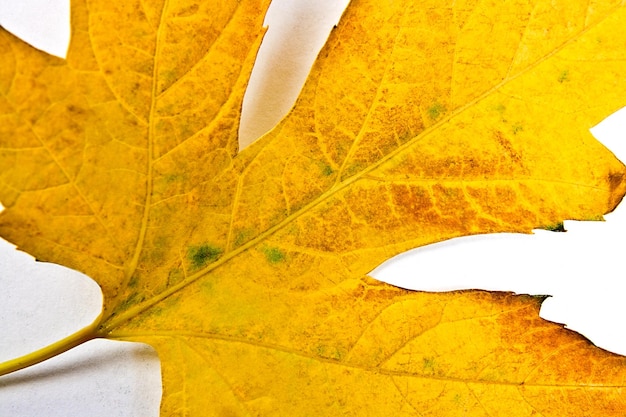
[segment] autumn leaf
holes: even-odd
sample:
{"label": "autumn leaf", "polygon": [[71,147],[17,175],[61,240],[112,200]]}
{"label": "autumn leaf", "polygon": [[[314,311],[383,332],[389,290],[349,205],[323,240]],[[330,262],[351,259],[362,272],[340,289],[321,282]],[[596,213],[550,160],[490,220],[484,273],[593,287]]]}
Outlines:
{"label": "autumn leaf", "polygon": [[73,38],[66,61],[40,53],[5,32],[0,33],[0,166],[1,234],[41,260],[63,264],[86,273],[99,283],[104,295],[104,312],[92,325],[50,347],[0,365],[0,374],[19,369],[96,337],[144,342],[156,348],[162,363],[164,392],[161,415],[582,415],[622,415],[626,359],[593,347],[586,339],[537,317],[541,298],[482,292],[432,294],[408,291],[372,280],[365,275],[386,259],[407,249],[463,235],[551,228],[567,219],[596,220],[617,205],[626,191],[625,167],[589,134],[588,129],[626,102],[626,86],[619,77],[626,69],[626,9],[623,2],[450,3],[354,1],[322,51],[293,110],[276,128],[240,152],[237,133],[242,99],[263,31],[262,23],[269,1],[192,2],[172,1],[155,4],[112,0],[72,3]]}

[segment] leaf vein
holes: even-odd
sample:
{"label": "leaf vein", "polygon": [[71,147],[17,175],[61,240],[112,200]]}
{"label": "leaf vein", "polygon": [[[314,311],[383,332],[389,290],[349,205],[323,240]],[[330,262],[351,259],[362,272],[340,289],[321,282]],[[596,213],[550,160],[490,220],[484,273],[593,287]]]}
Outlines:
{"label": "leaf vein", "polygon": [[131,331],[111,333],[107,337],[111,339],[130,340],[137,338],[144,340],[152,338],[179,338],[183,337],[205,339],[229,343],[236,343],[250,346],[254,348],[267,349],[321,362],[331,365],[384,375],[400,377],[408,377],[422,379],[465,384],[470,383],[498,386],[531,387],[549,389],[605,389],[626,388],[625,384],[609,384],[603,385],[582,383],[578,384],[564,383],[527,383],[523,381],[497,381],[448,376],[436,376],[410,373],[405,371],[398,371],[372,366],[366,366],[344,362],[337,360],[318,356],[283,346],[216,334],[206,334],[188,331],[171,331],[164,330],[148,332]]}

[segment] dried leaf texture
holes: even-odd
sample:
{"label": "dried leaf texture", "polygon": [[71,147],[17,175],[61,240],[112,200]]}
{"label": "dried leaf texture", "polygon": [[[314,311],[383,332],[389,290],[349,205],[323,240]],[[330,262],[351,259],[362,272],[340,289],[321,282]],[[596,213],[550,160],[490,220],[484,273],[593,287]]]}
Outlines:
{"label": "dried leaf texture", "polygon": [[7,209],[0,217],[0,233],[39,258],[67,265],[91,275],[103,288],[106,306],[98,336],[151,343],[158,351],[164,367],[163,415],[512,415],[620,415],[624,407],[625,359],[599,350],[582,338],[538,318],[539,299],[478,292],[431,294],[409,292],[363,277],[379,263],[404,250],[461,235],[509,231],[526,233],[570,219],[597,219],[617,205],[626,191],[625,166],[589,134],[587,129],[626,102],[626,85],[621,76],[626,70],[626,8],[623,2],[395,2],[353,1],[321,53],[293,111],[272,131],[238,154],[236,135],[243,92],[263,33],[262,22],[267,1],[150,3],[111,0],[73,4],[74,33],[67,63],[44,55],[1,33],[0,122],[0,197]]}
{"label": "dried leaf texture", "polygon": [[[505,415],[586,416],[599,412],[606,416],[620,416],[626,405],[623,390],[626,373],[626,359],[594,348],[585,338],[537,317],[541,298],[498,293],[468,292],[437,294],[410,292],[368,279],[347,280],[331,288],[317,291],[282,290],[260,285],[245,293],[248,284],[239,284],[233,292],[232,281],[225,278],[216,282],[195,284],[183,295],[171,297],[169,302],[112,334],[116,338],[147,342],[158,349],[162,364],[164,387],[162,415],[336,415],[341,413],[378,416],[394,415],[421,416]],[[207,319],[200,321],[192,311],[202,307]],[[209,307],[203,307],[209,298],[216,301]],[[246,282],[246,276],[229,277]],[[173,311],[177,320],[165,318]]]}
{"label": "dried leaf texture", "polygon": [[[218,4],[190,2],[85,2],[75,1],[72,5],[73,32],[67,62],[45,55],[3,32],[1,118],[2,203],[9,209],[3,214],[2,234],[39,259],[63,264],[82,271],[97,280],[103,288],[108,307],[120,302],[118,293],[130,283],[144,251],[155,252],[155,241],[145,238],[149,231],[158,227],[150,214],[162,202],[161,191],[167,184],[183,180],[174,158],[163,159],[182,143],[195,154],[193,163],[198,168],[192,178],[184,177],[186,188],[178,187],[177,192],[184,194],[205,180],[218,175],[222,167],[217,161],[229,160],[237,151],[238,119],[245,86],[263,33],[263,15],[269,1],[222,2]],[[156,292],[149,283],[142,283],[141,291]]]}

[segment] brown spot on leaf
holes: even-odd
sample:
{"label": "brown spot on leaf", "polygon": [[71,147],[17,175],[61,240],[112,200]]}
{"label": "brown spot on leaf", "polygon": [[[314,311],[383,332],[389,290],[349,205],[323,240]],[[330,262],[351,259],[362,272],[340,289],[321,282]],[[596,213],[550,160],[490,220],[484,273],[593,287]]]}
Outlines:
{"label": "brown spot on leaf", "polygon": [[430,195],[426,188],[416,186],[412,187],[404,185],[393,185],[391,189],[391,193],[394,205],[396,206],[396,211],[400,213],[403,218],[406,216],[416,220],[423,218],[425,213],[432,209],[433,205]]}
{"label": "brown spot on leaf", "polygon": [[522,158],[520,153],[514,148],[510,140],[500,131],[494,132],[494,137],[499,145],[501,146],[504,152],[504,156],[512,161],[516,163],[520,163]]}
{"label": "brown spot on leaf", "polygon": [[85,110],[72,104],[71,104],[67,106],[67,110],[71,113],[75,114],[76,115],[81,115],[85,113]]}
{"label": "brown spot on leaf", "polygon": [[608,177],[608,182],[611,188],[612,193],[614,191],[620,186],[624,179],[624,174],[622,173],[610,173]]}
{"label": "brown spot on leaf", "polygon": [[611,211],[620,203],[624,196],[624,193],[626,190],[625,176],[623,172],[612,172],[608,174],[607,181],[610,188],[610,192],[608,205],[609,207],[609,211]]}
{"label": "brown spot on leaf", "polygon": [[192,16],[197,13],[199,9],[199,5],[191,5],[191,6],[184,8],[179,11],[175,13],[177,17],[187,17]]}

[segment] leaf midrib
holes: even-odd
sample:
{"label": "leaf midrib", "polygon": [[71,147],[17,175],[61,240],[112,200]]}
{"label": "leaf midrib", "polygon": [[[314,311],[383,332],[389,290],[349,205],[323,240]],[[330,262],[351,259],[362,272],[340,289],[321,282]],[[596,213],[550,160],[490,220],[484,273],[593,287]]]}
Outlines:
{"label": "leaf midrib", "polygon": [[155,51],[153,59],[153,69],[151,91],[151,100],[148,118],[148,139],[147,143],[148,147],[147,152],[146,194],[144,204],[144,211],[142,215],[142,220],[137,243],[132,257],[129,263],[124,267],[124,280],[120,288],[125,288],[132,278],[137,268],[143,248],[148,227],[153,189],[153,177],[155,126],[155,116],[156,104],[158,96],[157,92],[158,82],[158,64],[161,53],[163,32],[165,31],[164,24],[164,19],[166,15],[169,4],[169,0],[165,0],[162,8],[161,13],[157,27],[155,45]]}

